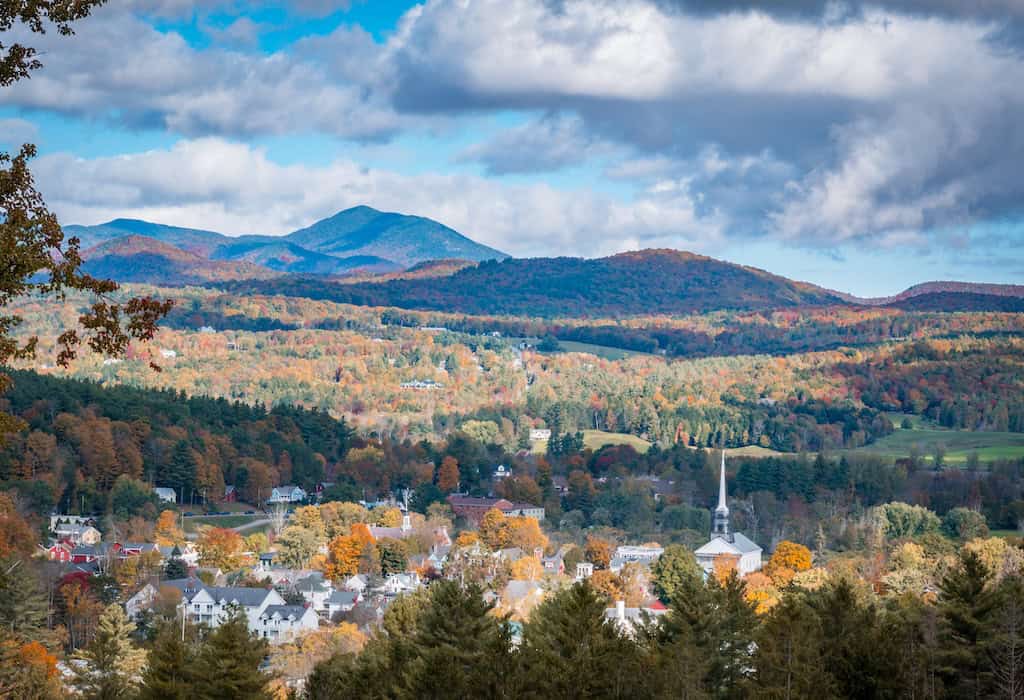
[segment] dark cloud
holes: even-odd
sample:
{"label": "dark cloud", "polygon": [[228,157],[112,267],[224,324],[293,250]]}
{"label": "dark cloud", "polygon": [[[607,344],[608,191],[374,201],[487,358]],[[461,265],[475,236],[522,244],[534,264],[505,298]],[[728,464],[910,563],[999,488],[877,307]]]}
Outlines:
{"label": "dark cloud", "polygon": [[879,0],[875,1],[849,0],[837,2],[833,0],[656,0],[661,7],[702,15],[715,15],[733,12],[758,11],[789,19],[801,19],[818,20],[827,18],[838,19],[858,17],[871,10],[880,10],[907,15],[1001,22],[1009,20],[1024,20],[1024,4],[1017,0]]}

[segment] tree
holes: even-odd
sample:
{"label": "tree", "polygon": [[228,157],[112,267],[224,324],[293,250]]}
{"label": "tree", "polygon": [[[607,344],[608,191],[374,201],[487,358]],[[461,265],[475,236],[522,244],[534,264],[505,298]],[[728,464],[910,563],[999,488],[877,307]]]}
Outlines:
{"label": "tree", "polygon": [[585,581],[561,590],[534,609],[524,629],[520,651],[525,696],[537,698],[630,698],[638,696],[639,657],[637,647],[623,636],[614,623],[605,617],[606,602]]}
{"label": "tree", "polygon": [[360,572],[360,567],[367,549],[375,549],[373,539],[366,527],[358,524],[352,526],[352,533],[348,535],[340,535],[331,540],[328,546],[328,558],[325,568],[325,576],[332,580],[339,580],[353,575]]}
{"label": "tree", "polygon": [[226,572],[236,570],[241,566],[244,541],[239,533],[231,529],[211,527],[203,531],[196,542],[200,553],[200,562],[205,566],[216,567]]}
{"label": "tree", "polygon": [[72,683],[80,695],[87,700],[114,700],[131,697],[135,694],[140,673],[145,665],[146,655],[144,651],[134,648],[130,637],[135,627],[127,618],[121,606],[115,603],[108,606],[100,617],[95,636],[91,643],[75,656],[81,665],[73,665],[74,676]]}
{"label": "tree", "polygon": [[525,516],[506,517],[505,523],[506,535],[508,546],[517,547],[526,552],[531,553],[538,549],[543,551],[548,546],[548,538],[541,530],[538,519]]}
{"label": "tree", "polygon": [[34,553],[37,538],[26,521],[22,518],[9,494],[0,492],[0,558],[16,555],[27,557]]}
{"label": "tree", "polygon": [[543,566],[539,558],[535,556],[525,556],[513,562],[511,566],[511,579],[518,580],[535,581],[541,579],[544,572]]}
{"label": "tree", "polygon": [[990,573],[979,555],[969,550],[964,550],[957,565],[949,571],[940,584],[940,597],[939,606],[942,617],[940,667],[940,674],[957,695],[964,697],[981,697],[983,693],[983,674],[986,663],[983,641],[986,627],[990,620],[996,603],[995,594],[989,586]]}
{"label": "tree", "polygon": [[948,511],[943,519],[942,532],[950,537],[966,541],[974,539],[988,537],[989,531],[985,517],[981,513],[967,508],[957,507]]}
{"label": "tree", "polygon": [[453,457],[445,455],[438,469],[437,480],[437,486],[442,492],[447,493],[454,491],[458,488],[459,480],[459,465],[457,460]]}
{"label": "tree", "polygon": [[788,596],[768,614],[756,637],[757,653],[754,657],[753,673],[745,685],[751,697],[817,700],[838,697],[833,679],[822,653],[824,631],[815,612],[796,596]]}
{"label": "tree", "polygon": [[284,529],[276,541],[278,549],[278,555],[282,564],[288,568],[301,569],[306,568],[310,560],[316,555],[319,543],[315,534],[304,527],[293,525]]}
{"label": "tree", "polygon": [[186,700],[192,696],[194,652],[191,646],[181,639],[181,631],[178,624],[172,620],[164,622],[158,626],[152,649],[149,652],[146,669],[143,675],[140,700]]}
{"label": "tree", "polygon": [[270,700],[267,686],[269,679],[259,668],[268,650],[266,641],[249,633],[247,617],[241,609],[234,609],[222,624],[209,635],[199,654],[195,664],[195,679],[192,696],[199,700],[220,700],[227,697],[236,700]]}
{"label": "tree", "polygon": [[808,548],[800,544],[784,540],[777,545],[765,568],[765,574],[770,577],[777,586],[783,586],[788,584],[796,573],[808,570],[812,567],[812,554]]}
{"label": "tree", "polygon": [[414,655],[405,668],[400,670],[403,674],[404,697],[447,698],[499,697],[508,693],[506,684],[512,680],[508,632],[503,622],[490,614],[493,605],[484,602],[479,589],[473,586],[464,589],[453,581],[438,581],[430,587],[430,602],[419,619],[417,631],[413,638]]}
{"label": "tree", "polygon": [[164,569],[164,578],[170,580],[176,580],[188,577],[189,571],[187,564],[179,557],[173,557],[168,560]]}
{"label": "tree", "polygon": [[996,594],[996,606],[993,614],[985,627],[987,661],[990,667],[991,687],[999,697],[1016,699],[1024,698],[1024,583],[1018,578],[1008,578],[1002,582]]}
{"label": "tree", "polygon": [[408,567],[408,551],[405,542],[391,538],[383,538],[377,542],[377,547],[379,556],[382,576],[406,571]]}
{"label": "tree", "polygon": [[[124,303],[114,303],[111,295],[119,288],[115,282],[94,278],[82,272],[78,240],[74,238],[65,241],[63,230],[35,187],[27,162],[37,154],[34,146],[25,143],[15,157],[0,151],[0,249],[3,263],[0,267],[0,310],[18,299],[39,295],[62,299],[68,291],[78,290],[94,295],[97,301],[78,319],[85,336],[76,328],[65,330],[58,338],[58,364],[68,366],[83,339],[93,352],[122,356],[132,340],[148,341],[155,335],[158,321],[172,308],[173,301],[158,301],[149,297],[134,298]],[[0,32],[17,25],[29,33],[43,33],[50,24],[63,36],[73,34],[72,23],[89,15],[104,0],[83,0],[79,2],[0,2]],[[16,42],[6,46],[0,43],[0,87],[10,86],[43,66],[34,48]],[[18,315],[0,313],[0,366],[33,357],[38,343],[34,336],[21,343],[11,332],[22,320]],[[4,413],[0,415],[0,436],[21,428],[21,422]],[[0,373],[0,389],[10,386],[10,376]]]}
{"label": "tree", "polygon": [[611,543],[606,540],[595,537],[588,537],[585,546],[585,554],[586,560],[594,565],[595,569],[601,570],[609,567],[613,550]]}
{"label": "tree", "polygon": [[30,641],[20,645],[15,641],[7,637],[6,632],[0,630],[0,697],[7,697],[25,700],[58,700],[63,697],[56,657],[44,646],[36,641]]}
{"label": "tree", "polygon": [[181,544],[185,541],[184,533],[178,526],[178,518],[176,512],[171,510],[164,510],[160,514],[156,522],[154,534],[157,544],[161,546],[173,546]]}
{"label": "tree", "polygon": [[481,541],[493,550],[509,547],[510,534],[506,517],[498,508],[492,508],[484,514],[480,521],[478,530]]}
{"label": "tree", "polygon": [[669,603],[677,593],[701,580],[703,572],[694,555],[689,548],[682,545],[669,545],[655,563],[652,568],[655,592],[663,602]]}

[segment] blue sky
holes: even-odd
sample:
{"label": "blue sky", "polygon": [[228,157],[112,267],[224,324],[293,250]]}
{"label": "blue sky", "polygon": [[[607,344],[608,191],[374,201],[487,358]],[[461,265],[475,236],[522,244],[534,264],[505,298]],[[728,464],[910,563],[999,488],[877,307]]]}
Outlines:
{"label": "blue sky", "polygon": [[34,172],[48,201],[65,223],[95,223],[124,216],[237,233],[286,233],[356,203],[431,217],[516,256],[599,255],[649,247],[689,249],[854,293],[883,296],[932,278],[1017,283],[1024,281],[1023,227],[1024,83],[1024,11],[1016,0],[993,0],[978,7],[953,1],[883,0],[873,3],[808,0],[432,0],[422,3],[303,0],[279,4],[224,0],[136,0],[102,7],[67,40],[50,33],[40,40],[45,66],[28,81],[0,92],[0,148],[31,140],[40,146]]}

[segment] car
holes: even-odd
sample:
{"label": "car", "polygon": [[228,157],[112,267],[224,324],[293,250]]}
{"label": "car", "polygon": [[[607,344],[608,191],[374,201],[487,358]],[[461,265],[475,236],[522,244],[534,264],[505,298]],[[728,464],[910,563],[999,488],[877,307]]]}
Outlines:
{"label": "car", "polygon": [[256,513],[255,512],[254,510],[248,510],[244,511],[244,514],[248,515],[252,515]]}
{"label": "car", "polygon": [[186,512],[182,515],[184,515],[184,517],[194,517],[195,515],[195,513],[191,512]]}

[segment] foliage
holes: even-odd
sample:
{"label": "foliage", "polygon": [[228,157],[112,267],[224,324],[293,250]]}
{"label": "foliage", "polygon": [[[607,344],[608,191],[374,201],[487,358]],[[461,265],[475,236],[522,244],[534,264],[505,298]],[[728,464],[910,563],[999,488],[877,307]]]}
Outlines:
{"label": "foliage", "polygon": [[134,647],[130,638],[135,627],[127,618],[120,605],[111,603],[99,618],[95,636],[89,645],[76,656],[80,664],[73,665],[74,675],[72,683],[80,696],[88,700],[112,700],[131,697],[136,693],[139,677],[145,665],[146,653]]}
{"label": "foliage", "polygon": [[663,602],[669,602],[678,594],[690,587],[703,576],[703,572],[691,550],[681,545],[669,545],[653,565],[651,572],[653,576],[654,591]]}
{"label": "foliage", "polygon": [[238,532],[225,528],[210,527],[201,532],[196,544],[200,554],[200,563],[204,566],[215,567],[227,572],[236,570],[243,564],[244,540]]}
{"label": "foliage", "polygon": [[199,653],[195,666],[194,696],[198,700],[219,700],[223,698],[231,698],[239,700],[270,700],[267,688],[269,678],[259,669],[268,650],[266,641],[250,634],[245,613],[237,609],[216,629],[210,633]]}

